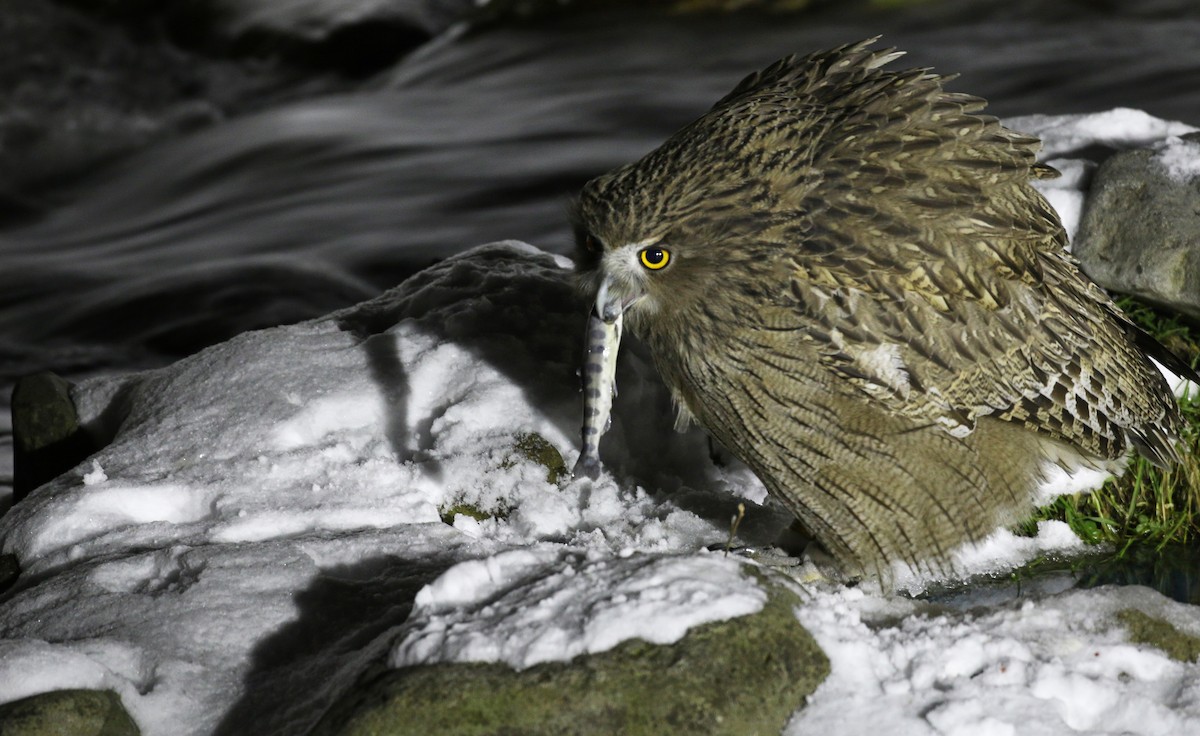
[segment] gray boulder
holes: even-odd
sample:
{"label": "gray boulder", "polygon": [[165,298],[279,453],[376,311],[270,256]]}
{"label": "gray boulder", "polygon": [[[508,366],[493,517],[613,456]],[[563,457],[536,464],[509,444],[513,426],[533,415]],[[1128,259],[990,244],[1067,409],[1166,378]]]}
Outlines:
{"label": "gray boulder", "polygon": [[1200,134],[1190,134],[1153,149],[1144,148],[1120,152],[1107,159],[1096,172],[1072,249],[1086,274],[1106,289],[1128,294],[1200,320]]}

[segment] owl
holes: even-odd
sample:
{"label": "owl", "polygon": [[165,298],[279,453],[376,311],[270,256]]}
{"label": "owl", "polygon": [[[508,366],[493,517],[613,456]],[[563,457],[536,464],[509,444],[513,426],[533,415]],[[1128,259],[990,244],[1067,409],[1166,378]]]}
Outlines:
{"label": "owl", "polygon": [[894,72],[884,67],[901,54],[871,49],[873,39],[802,58],[788,57],[745,79],[710,110],[640,160],[590,180],[573,206],[582,279],[595,297],[595,314],[609,323],[619,318],[647,347],[677,406],[680,426],[694,421],[748,465],[809,533],[848,571],[870,574],[896,562],[942,570],[953,549],[1027,513],[1048,468],[1118,469],[1132,450],[1163,466],[1178,460],[1179,409],[1164,379],[1146,354],[1158,347],[1134,327],[1066,252],[1067,236],[1056,214],[1029,181],[1057,174],[1034,159],[1040,141],[1001,126],[979,97],[944,91],[945,78],[921,68]]}

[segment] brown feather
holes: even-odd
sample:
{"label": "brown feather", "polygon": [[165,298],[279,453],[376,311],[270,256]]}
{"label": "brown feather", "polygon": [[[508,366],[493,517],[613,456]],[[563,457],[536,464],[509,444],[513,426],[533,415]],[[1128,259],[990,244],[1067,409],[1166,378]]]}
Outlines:
{"label": "brown feather", "polygon": [[747,463],[827,547],[852,568],[867,569],[894,560],[940,565],[952,546],[982,536],[1026,507],[1047,462],[1109,466],[1133,449],[1158,462],[1175,461],[1180,418],[1173,397],[1119,311],[1064,250],[1066,235],[1053,209],[1028,182],[1054,173],[1034,160],[1039,141],[1002,127],[977,97],[943,91],[944,78],[923,69],[888,71],[881,67],[898,55],[862,42],[801,59],[790,57],[748,77],[708,112],[641,160],[587,183],[578,202],[577,220],[611,250],[652,240],[672,250],[671,265],[641,278],[646,298],[629,309],[627,325],[650,345],[662,376],[688,412]]}

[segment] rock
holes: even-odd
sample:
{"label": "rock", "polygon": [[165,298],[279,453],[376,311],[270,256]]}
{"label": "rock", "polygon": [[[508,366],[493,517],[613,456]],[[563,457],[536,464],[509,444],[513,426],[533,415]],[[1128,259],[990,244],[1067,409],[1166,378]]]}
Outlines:
{"label": "rock", "polygon": [[19,379],[13,388],[11,408],[14,445],[14,503],[18,502],[34,489],[72,468],[97,449],[79,425],[77,411],[70,395],[70,383],[53,373],[43,372],[25,376]]}
{"label": "rock", "polygon": [[631,639],[609,651],[515,671],[502,664],[441,664],[372,673],[328,712],[312,736],[365,736],[377,734],[441,734],[445,736],[510,733],[531,736],[555,734],[590,735],[727,734],[743,736],[780,733],[795,709],[829,675],[829,661],[810,634],[797,623],[793,611],[801,599],[780,585],[765,584],[771,594],[763,609],[755,614],[696,627],[674,645],[655,645]]}
{"label": "rock", "polygon": [[0,595],[15,583],[20,574],[19,562],[17,556],[11,553],[0,554]]}
{"label": "rock", "polygon": [[275,56],[293,64],[324,70],[334,70],[353,77],[366,76],[384,69],[449,25],[473,6],[465,0],[450,2],[407,2],[400,0],[351,0],[333,3],[282,3],[271,0],[182,0],[166,6],[166,22],[174,38],[186,45],[234,55]]}
{"label": "rock", "polygon": [[476,506],[468,504],[455,504],[446,507],[440,508],[439,513],[441,521],[448,525],[453,525],[456,517],[460,515],[464,515],[477,521],[483,521],[487,519],[492,518],[494,514],[480,509]]}
{"label": "rock", "polygon": [[1151,616],[1136,608],[1130,608],[1117,612],[1117,618],[1128,631],[1130,642],[1145,644],[1158,648],[1171,658],[1181,662],[1196,662],[1200,657],[1200,638],[1182,632],[1165,620]]}
{"label": "rock", "polygon": [[517,435],[515,446],[516,451],[524,458],[541,465],[547,469],[547,482],[556,483],[567,471],[566,467],[560,452],[548,441],[536,432]]}
{"label": "rock", "polygon": [[123,706],[118,696],[112,691],[85,690],[80,689],[48,692],[0,705],[0,732],[7,736],[140,736],[140,731]]}
{"label": "rock", "polygon": [[1134,296],[1195,318],[1200,318],[1200,141],[1200,134],[1189,134],[1157,148],[1129,150],[1112,155],[1096,170],[1072,250],[1086,274],[1103,287]]}

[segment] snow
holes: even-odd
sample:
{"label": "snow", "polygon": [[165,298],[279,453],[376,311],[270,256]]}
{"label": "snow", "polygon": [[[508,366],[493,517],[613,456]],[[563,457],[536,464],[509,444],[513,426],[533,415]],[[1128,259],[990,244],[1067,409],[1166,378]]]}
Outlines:
{"label": "snow", "polygon": [[[824,589],[797,614],[830,656],[833,671],[784,733],[788,734],[827,733],[874,735],[882,722],[894,736],[961,734],[1167,734],[1195,733],[1200,724],[1200,675],[1195,665],[1175,662],[1156,650],[1129,644],[1111,617],[1123,607],[1146,605],[1146,589],[1132,587],[1066,591],[1057,595],[1014,600],[990,608],[944,613],[927,603],[897,599],[881,600],[856,589]],[[1196,634],[1198,620],[1192,606],[1156,600],[1153,604],[1189,621],[1188,631]]]}
{"label": "snow", "polygon": [[1040,138],[1043,144],[1042,151],[1043,158],[1064,158],[1094,146],[1100,146],[1120,150],[1143,147],[1174,136],[1180,136],[1197,131],[1196,127],[1182,122],[1162,120],[1140,110],[1125,108],[1116,108],[1108,111],[1085,115],[1031,115],[1012,118],[1005,121],[1007,126]]}
{"label": "snow", "polygon": [[92,459],[92,470],[83,474],[82,479],[84,485],[95,485],[107,481],[108,479],[98,461]]}
{"label": "snow", "polygon": [[1200,142],[1175,136],[1171,136],[1158,143],[1155,147],[1157,162],[1164,168],[1171,179],[1181,183],[1187,183],[1200,176]]}
{"label": "snow", "polygon": [[[1038,534],[1034,537],[1021,537],[1006,529],[998,529],[977,544],[965,545],[952,553],[952,565],[959,575],[976,577],[1003,576],[1015,568],[1043,557],[1085,555],[1088,549],[1063,521],[1043,521],[1038,523]],[[939,583],[926,572],[915,570],[902,564],[895,564],[891,570],[892,586],[911,595],[925,592],[928,586]],[[1097,488],[1108,475],[1099,476],[1099,483],[1089,486],[1086,490]],[[1097,477],[1085,472],[1085,478],[1093,479]]]}
{"label": "snow", "polygon": [[1073,238],[1077,230],[1090,177],[1096,166],[1095,162],[1085,157],[1091,149],[1119,150],[1158,145],[1199,129],[1183,122],[1162,120],[1140,110],[1116,108],[1112,110],[1086,115],[1030,115],[1013,118],[1003,121],[1008,127],[1040,138],[1043,143],[1040,158],[1063,174],[1060,178],[1035,182],[1035,186],[1043,193],[1058,213],[1069,236]]}
{"label": "snow", "polygon": [[661,645],[677,642],[692,626],[759,612],[766,600],[766,592],[742,571],[743,563],[725,557],[685,555],[654,557],[640,555],[618,556],[565,552],[561,549],[517,550],[458,564],[417,594],[410,624],[413,628],[392,652],[391,663],[394,667],[440,662],[504,662],[518,671],[542,662],[568,660],[580,654],[604,652],[633,637]]}
{"label": "snow", "polygon": [[[760,551],[775,542],[791,520],[746,467],[735,461],[714,466],[702,432],[674,433],[669,398],[642,347],[629,340],[622,349],[611,430],[601,444],[605,470],[599,479],[551,482],[546,468],[520,454],[516,438],[535,432],[560,451],[569,468],[579,447],[579,368],[585,309],[566,260],[513,242],[487,245],[437,265],[377,299],[319,320],[249,333],[157,371],[87,380],[74,393],[86,426],[111,442],[81,465],[33,493],[0,519],[2,550],[19,558],[22,575],[0,608],[0,703],[66,687],[115,689],[146,736],[305,733],[372,661],[399,667],[431,662],[498,661],[517,669],[608,649],[631,637],[669,644],[700,624],[754,613],[767,597],[753,570],[773,558],[722,553],[739,502],[748,507],[733,545]],[[1132,606],[1200,635],[1198,612],[1139,586],[1079,590],[1065,573],[1008,585],[1010,570],[1035,557],[1079,554],[1081,545],[1063,524],[1044,522],[1035,538],[1002,531],[955,554],[956,580],[936,580],[897,568],[893,591],[826,581],[811,562],[787,568],[805,592],[796,614],[831,657],[832,675],[795,715],[786,733],[874,734],[886,722],[890,734],[1200,733],[1200,668],[1130,641],[1113,613]],[[1084,200],[1085,163],[1064,157],[1095,142],[1114,147],[1166,140],[1187,130],[1133,111],[1115,111],[1094,116],[1022,119],[1070,174],[1054,183],[1054,203]],[[1079,478],[1055,477],[1050,490],[1064,491]],[[473,509],[444,522],[450,507]]]}

